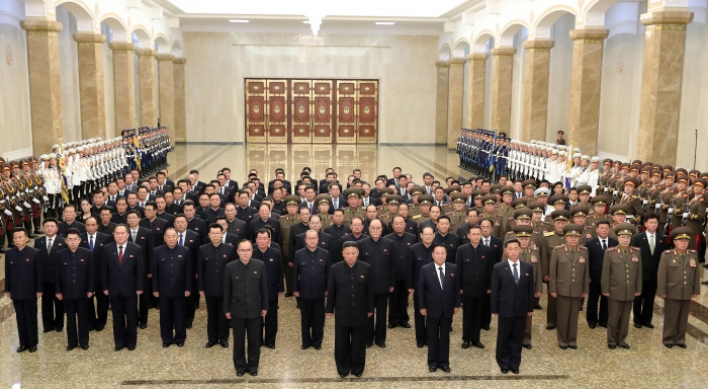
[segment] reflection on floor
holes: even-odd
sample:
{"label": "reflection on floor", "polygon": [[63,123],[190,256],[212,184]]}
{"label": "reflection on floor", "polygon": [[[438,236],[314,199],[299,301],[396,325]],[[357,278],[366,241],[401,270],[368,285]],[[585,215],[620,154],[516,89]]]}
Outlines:
{"label": "reflection on floor", "polygon": [[[333,359],[333,320],[328,318],[322,351],[300,349],[300,317],[293,298],[281,298],[279,332],[275,350],[262,349],[259,377],[236,377],[231,358],[232,349],[217,347],[206,349],[205,307],[203,301],[184,348],[162,348],[159,333],[159,311],[151,310],[147,329],[139,330],[137,350],[114,352],[110,324],[101,332],[91,332],[90,350],[66,351],[66,332],[41,334],[38,353],[15,353],[18,344],[14,313],[5,318],[10,302],[3,296],[0,303],[0,387],[9,387],[18,382],[25,388],[111,388],[121,386],[155,388],[224,388],[236,385],[251,388],[295,387],[300,388],[376,387],[383,388],[706,388],[703,373],[708,367],[708,313],[708,293],[703,292],[692,306],[687,349],[666,349],[661,343],[663,301],[657,300],[654,330],[630,328],[630,350],[607,350],[606,333],[603,328],[589,329],[581,312],[579,328],[579,349],[562,351],[557,347],[555,332],[545,330],[545,310],[536,311],[533,326],[533,350],[524,350],[520,375],[501,375],[494,359],[496,322],[493,318],[491,331],[483,331],[481,340],[486,349],[461,349],[461,314],[455,317],[451,348],[451,373],[428,373],[426,361],[427,349],[417,349],[412,329],[389,329],[385,349],[375,346],[367,351],[367,366],[362,379],[350,378],[342,380],[337,375]],[[361,168],[365,179],[372,181],[378,173],[390,174],[392,167],[399,166],[418,181],[427,170],[439,178],[469,174],[457,168],[457,157],[445,148],[429,146],[321,146],[207,145],[178,146],[170,158],[172,179],[181,178],[191,169],[200,169],[202,181],[210,179],[221,167],[230,166],[235,178],[242,182],[250,168],[257,168],[266,181],[276,167],[285,167],[289,180],[295,180],[303,165],[312,167],[316,178],[322,178],[326,167],[333,166],[343,180],[355,167]],[[545,293],[540,303],[546,307]],[[412,300],[408,312],[412,314]]]}

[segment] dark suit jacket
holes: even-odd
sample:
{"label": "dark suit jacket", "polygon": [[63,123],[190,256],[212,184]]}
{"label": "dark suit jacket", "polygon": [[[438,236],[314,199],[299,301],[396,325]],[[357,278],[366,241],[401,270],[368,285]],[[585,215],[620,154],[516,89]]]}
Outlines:
{"label": "dark suit jacket", "polygon": [[141,248],[143,262],[145,273],[149,273],[149,263],[152,253],[154,249],[153,242],[154,240],[152,231],[146,228],[139,227],[135,242],[131,241],[132,237],[130,227],[128,231],[129,235],[128,241],[137,245]]}
{"label": "dark suit jacket", "polygon": [[253,253],[253,258],[257,259],[264,263],[267,275],[268,295],[269,301],[278,301],[278,294],[284,291],[284,271],[283,267],[282,254],[280,250],[269,247],[263,252],[254,244]]}
{"label": "dark suit jacket", "polygon": [[328,285],[328,293],[326,305],[326,313],[335,313],[335,320],[338,325],[350,327],[361,327],[367,323],[367,314],[374,311],[374,304],[375,296],[371,270],[369,264],[357,260],[353,267],[344,262],[340,262],[332,265]]}
{"label": "dark suit jacket", "polygon": [[[244,319],[251,319],[259,317],[262,310],[269,310],[268,302],[267,277],[264,264],[260,261],[252,258],[246,266],[239,260],[233,261],[226,266],[224,278],[224,286],[223,296],[224,312],[230,312],[233,317]],[[248,277],[248,282],[244,282],[246,277]]]}
{"label": "dark suit jacket", "polygon": [[184,296],[185,291],[191,291],[193,275],[192,261],[188,247],[176,245],[173,249],[166,244],[159,247],[155,248],[153,257],[151,261],[152,286],[152,290],[160,292],[160,297],[177,297]]}
{"label": "dark suit jacket", "polygon": [[491,256],[491,249],[481,244],[476,248],[469,244],[465,244],[458,248],[456,255],[455,263],[460,274],[461,289],[466,297],[478,298],[483,297],[487,294],[487,290],[491,288],[491,280],[495,263]]}
{"label": "dark suit jacket", "polygon": [[204,291],[205,295],[211,297],[219,297],[223,295],[223,288],[225,269],[228,263],[238,259],[236,248],[228,244],[220,244],[216,247],[210,242],[199,248],[198,252],[196,273],[198,274],[197,281],[199,291]]}
{"label": "dark suit jacket", "polygon": [[11,293],[11,299],[15,301],[30,300],[36,300],[36,293],[43,291],[43,268],[40,250],[27,246],[21,252],[16,248],[8,249],[5,255],[5,282],[4,293]]}
{"label": "dark suit jacket", "polygon": [[445,277],[442,290],[440,283],[438,274],[437,265],[433,262],[422,267],[418,284],[418,289],[414,297],[419,299],[419,309],[427,309],[427,316],[436,319],[443,317],[452,318],[455,308],[461,307],[460,282],[460,278],[456,266],[451,263],[445,263],[444,275]]}
{"label": "dark suit jacket", "polygon": [[226,235],[224,243],[232,246],[237,249],[238,244],[242,238],[234,234],[228,233],[226,233]]}
{"label": "dark suit jacket", "polygon": [[55,289],[55,293],[59,293],[63,294],[63,299],[68,300],[86,299],[88,291],[94,293],[96,284],[95,280],[94,263],[92,256],[92,252],[86,248],[79,247],[74,253],[69,248],[61,250],[57,253],[59,264],[59,268],[56,274]]}
{"label": "dark suit jacket", "polygon": [[[501,262],[503,254],[503,241],[499,238],[494,236],[490,236],[490,243],[489,247],[491,250],[491,254],[494,260],[494,263],[498,263]],[[483,243],[483,239],[481,242]]]}
{"label": "dark suit jacket", "polygon": [[657,278],[658,268],[661,256],[665,250],[669,250],[671,246],[669,244],[666,236],[656,233],[654,238],[655,244],[654,254],[652,256],[647,235],[644,231],[633,236],[630,245],[634,247],[639,247],[641,251],[642,277],[642,282],[656,282]]}
{"label": "dark suit jacket", "polygon": [[59,250],[67,248],[64,238],[58,235],[55,235],[52,247],[51,252],[47,252],[47,237],[43,236],[34,240],[34,247],[40,251],[40,262],[42,266],[42,273],[44,277],[43,282],[54,284],[56,279],[56,273],[58,270],[58,262],[56,254]]}
{"label": "dark suit jacket", "polygon": [[[96,237],[94,243],[94,249],[92,255],[93,264],[95,279],[94,277],[95,282],[100,284],[102,268],[104,265],[103,250],[106,245],[113,242],[113,237],[96,231]],[[81,236],[81,240],[80,247],[90,249],[88,233],[83,233]]]}
{"label": "dark suit jacket", "polygon": [[104,290],[108,290],[110,297],[127,297],[136,296],[136,291],[143,291],[146,280],[146,267],[143,254],[141,247],[133,243],[127,242],[124,248],[123,260],[119,263],[118,251],[118,247],[116,243],[110,243],[104,247],[104,254],[105,266],[102,267],[102,272],[101,283]]}
{"label": "dark suit jacket", "polygon": [[[588,249],[589,257],[589,269],[591,282],[600,286],[600,282],[602,275],[602,270],[605,252],[603,251],[599,236],[586,241],[585,247]],[[607,239],[607,244],[608,248],[617,246],[618,242],[617,240],[608,236]],[[659,254],[660,257],[661,250]]]}
{"label": "dark suit jacket", "polygon": [[66,234],[69,229],[73,228],[78,229],[81,233],[85,232],[85,227],[82,223],[78,222],[78,219],[71,224],[67,224],[64,220],[64,222],[59,222],[57,235],[61,236],[62,237],[66,237]]}
{"label": "dark suit jacket", "polygon": [[512,270],[509,265],[508,260],[495,265],[492,277],[491,292],[491,313],[498,314],[503,317],[526,317],[529,312],[533,312],[534,298],[534,280],[533,267],[530,263],[524,262],[519,260],[519,279],[518,286],[514,279]]}

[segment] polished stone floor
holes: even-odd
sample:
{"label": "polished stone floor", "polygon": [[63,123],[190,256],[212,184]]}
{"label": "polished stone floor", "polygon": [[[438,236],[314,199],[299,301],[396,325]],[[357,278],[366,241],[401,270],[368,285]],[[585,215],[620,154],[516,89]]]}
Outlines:
{"label": "polished stone floor", "polygon": [[[184,348],[171,347],[163,350],[159,334],[159,311],[151,310],[148,328],[139,332],[136,351],[114,352],[110,324],[101,332],[91,332],[90,349],[66,351],[66,332],[40,334],[39,351],[32,354],[14,352],[18,346],[15,317],[7,298],[0,299],[0,387],[7,388],[19,383],[22,388],[111,388],[115,387],[168,388],[221,388],[238,386],[252,388],[339,388],[692,388],[706,388],[705,373],[708,366],[708,294],[704,291],[692,305],[687,349],[667,349],[661,345],[662,301],[657,301],[654,330],[630,328],[629,338],[630,350],[607,350],[604,328],[588,329],[581,311],[578,350],[560,350],[556,344],[555,331],[545,331],[545,310],[535,311],[533,350],[524,350],[520,375],[501,375],[494,359],[496,320],[492,321],[491,331],[483,331],[481,340],[487,347],[483,350],[473,348],[461,350],[461,315],[455,318],[450,357],[452,373],[429,373],[426,364],[426,349],[417,349],[412,329],[388,329],[387,348],[372,347],[367,353],[367,367],[362,378],[339,379],[333,362],[333,320],[327,319],[323,350],[300,350],[299,313],[292,298],[280,298],[280,327],[275,350],[262,349],[259,377],[236,377],[231,358],[232,349],[217,347],[206,349],[205,308],[203,302]],[[222,167],[229,166],[240,182],[250,168],[256,168],[266,180],[276,167],[283,166],[292,180],[304,165],[312,167],[317,178],[321,178],[326,167],[333,166],[340,175],[348,174],[355,166],[361,168],[366,179],[372,179],[378,173],[390,173],[392,166],[400,166],[419,181],[424,171],[430,171],[438,178],[460,175],[455,155],[442,148],[427,146],[309,146],[217,145],[203,144],[177,147],[170,157],[172,179],[183,177],[190,168],[200,169],[202,181],[210,178]],[[4,283],[4,261],[0,258],[0,284]],[[540,302],[545,307],[545,295]]]}

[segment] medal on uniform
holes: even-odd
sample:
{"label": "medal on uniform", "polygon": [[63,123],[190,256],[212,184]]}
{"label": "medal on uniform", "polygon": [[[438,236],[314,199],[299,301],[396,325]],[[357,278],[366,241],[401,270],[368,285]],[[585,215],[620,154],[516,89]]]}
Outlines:
{"label": "medal on uniform", "polygon": [[538,261],[535,255],[532,255],[531,258],[531,262],[533,263],[537,263]]}
{"label": "medal on uniform", "polygon": [[580,257],[579,259],[579,263],[584,263],[586,262],[585,259],[586,258]]}
{"label": "medal on uniform", "polygon": [[639,261],[637,257],[636,256],[632,256],[632,260],[633,262],[637,262]]}
{"label": "medal on uniform", "polygon": [[694,267],[694,268],[696,267],[696,263],[695,259],[691,258],[690,261],[690,267]]}

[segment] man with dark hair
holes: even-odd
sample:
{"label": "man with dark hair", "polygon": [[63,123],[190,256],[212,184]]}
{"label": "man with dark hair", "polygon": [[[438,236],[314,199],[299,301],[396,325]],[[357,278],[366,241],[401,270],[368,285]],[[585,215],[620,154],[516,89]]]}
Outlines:
{"label": "man with dark hair", "polygon": [[42,296],[42,320],[44,333],[54,330],[58,332],[63,331],[64,323],[64,303],[56,298],[56,276],[59,266],[57,251],[67,248],[64,238],[57,235],[58,227],[59,224],[56,219],[50,218],[45,218],[43,224],[43,229],[45,236],[34,239],[34,248],[39,250],[40,254],[40,259],[39,263],[42,267],[43,281]]}
{"label": "man with dark hair", "polygon": [[271,216],[271,206],[264,203],[259,206],[258,213],[258,217],[253,218],[249,224],[249,231],[248,235],[253,242],[255,243],[258,231],[262,229],[266,224],[273,228],[271,239],[276,242],[280,242],[280,222]]}
{"label": "man with dark hair", "polygon": [[171,196],[171,192],[167,192],[164,194],[157,195],[155,199],[156,209],[156,217],[157,217],[166,221],[168,226],[170,226],[174,224],[175,215],[172,214],[166,211],[167,202],[165,196],[169,193]]}
{"label": "man with dark hair", "polygon": [[433,243],[435,235],[434,229],[430,226],[426,226],[421,229],[420,236],[420,242],[411,246],[412,255],[409,260],[407,268],[407,286],[409,293],[414,293],[413,299],[414,303],[414,319],[416,340],[418,348],[422,348],[426,343],[426,323],[425,318],[420,311],[420,299],[418,283],[420,276],[422,267],[433,262]]}
{"label": "man with dark hair", "polygon": [[92,259],[94,270],[94,280],[96,284],[94,290],[94,295],[96,299],[96,304],[95,306],[93,297],[89,297],[87,306],[88,312],[88,326],[90,330],[102,331],[107,322],[107,317],[109,302],[109,297],[100,292],[104,289],[101,283],[101,268],[104,262],[103,249],[107,244],[112,242],[112,235],[108,235],[98,232],[99,228],[99,223],[97,218],[92,216],[85,220],[86,233],[81,234],[81,240],[80,247],[87,249],[92,253]]}
{"label": "man with dark hair", "polygon": [[188,200],[184,204],[183,211],[187,219],[188,225],[188,229],[195,232],[200,235],[201,242],[205,242],[208,241],[207,232],[207,226],[205,222],[197,217],[196,217],[196,206],[194,202]]}
{"label": "man with dark hair", "polygon": [[58,230],[57,234],[62,237],[65,237],[68,230],[72,228],[78,229],[82,233],[86,231],[84,225],[76,221],[76,207],[71,204],[66,204],[64,208],[63,214],[64,220],[58,224]]}
{"label": "man with dark hair", "polygon": [[648,328],[655,328],[652,323],[654,302],[657,285],[657,274],[660,261],[663,252],[671,248],[667,236],[658,233],[659,221],[657,214],[650,213],[644,216],[644,222],[645,232],[634,235],[631,240],[630,246],[639,248],[641,253],[642,279],[641,295],[634,298],[633,308],[634,324],[635,328],[640,328],[644,326]]}
{"label": "man with dark hair", "polygon": [[262,337],[262,344],[271,349],[275,349],[275,342],[278,329],[278,297],[284,293],[284,278],[283,263],[281,251],[270,247],[271,239],[270,231],[264,228],[259,230],[255,234],[255,242],[257,246],[253,252],[253,258],[260,260],[264,263],[268,281],[268,303],[269,309],[263,324],[264,330],[264,334]]}
{"label": "man with dark hair", "polygon": [[[15,247],[8,249],[5,255],[5,280],[4,291],[7,298],[12,300],[16,318],[19,338],[19,346],[15,351],[19,353],[29,349],[30,353],[37,351],[38,336],[37,313],[37,299],[43,295],[43,268],[40,250],[27,246],[28,240],[28,231],[21,227],[16,227],[12,232],[12,238]],[[57,312],[57,315],[63,317],[63,312]],[[47,221],[56,219],[45,219],[45,226]]]}
{"label": "man with dark hair", "polygon": [[105,234],[109,236],[112,236],[115,225],[111,220],[113,215],[112,213],[112,209],[105,206],[100,209],[99,215],[98,232]]}
{"label": "man with dark hair", "polygon": [[166,229],[170,226],[166,220],[157,217],[157,205],[153,202],[148,202],[144,207],[145,217],[139,223],[140,227],[150,230],[153,234],[153,239],[152,243],[154,247],[164,244],[164,234]]}
{"label": "man with dark hair", "polygon": [[417,237],[405,230],[406,225],[405,218],[399,215],[394,215],[392,222],[393,232],[385,236],[386,239],[391,240],[394,244],[395,250],[395,254],[392,258],[394,263],[394,276],[395,282],[393,291],[389,297],[389,309],[388,328],[394,328],[400,325],[405,328],[410,328],[409,317],[407,310],[409,294],[407,286],[407,270],[412,254],[411,247],[417,243]]}
{"label": "man with dark hair", "polygon": [[[139,246],[141,252],[142,262],[144,267],[141,274],[147,278],[143,281],[141,290],[145,290],[145,293],[141,293],[139,299],[139,318],[138,323],[141,329],[147,328],[148,312],[151,304],[157,305],[157,301],[150,303],[151,289],[151,284],[150,280],[151,276],[149,266],[154,247],[154,233],[149,229],[140,226],[139,212],[133,210],[128,212],[127,216],[128,234],[128,238],[130,242]],[[115,230],[114,232],[114,240],[115,238]]]}
{"label": "man with dark hair", "polygon": [[[601,281],[605,252],[607,249],[618,245],[618,240],[609,236],[610,230],[610,222],[606,220],[602,219],[595,224],[595,229],[598,236],[585,242],[589,255],[590,287],[587,302],[586,317],[589,327],[593,330],[598,324],[602,327],[607,327],[608,315],[608,297],[602,296]],[[600,305],[598,314],[598,300]]]}
{"label": "man with dark hair", "polygon": [[212,224],[215,222],[216,217],[224,216],[224,210],[221,206],[221,198],[218,193],[213,193],[209,195],[209,205],[207,209],[201,212],[201,218],[207,225]]}
{"label": "man with dark hair", "polygon": [[[301,316],[302,347],[303,351],[313,345],[316,350],[320,350],[324,333],[324,299],[327,292],[327,282],[331,265],[328,251],[318,247],[319,236],[315,230],[308,230],[305,234],[306,247],[295,252],[293,263],[293,293],[299,300]],[[308,212],[303,207],[300,212]]]}
{"label": "man with dark hair", "polygon": [[175,217],[174,226],[178,236],[177,241],[178,245],[186,247],[189,252],[189,256],[191,260],[191,266],[192,272],[190,273],[192,289],[189,297],[185,299],[185,325],[187,329],[191,329],[194,318],[195,312],[199,305],[199,296],[196,277],[197,269],[196,261],[199,248],[202,244],[200,235],[195,232],[188,229],[188,223],[185,214],[179,214]]}

